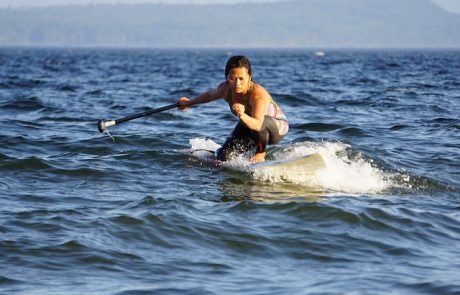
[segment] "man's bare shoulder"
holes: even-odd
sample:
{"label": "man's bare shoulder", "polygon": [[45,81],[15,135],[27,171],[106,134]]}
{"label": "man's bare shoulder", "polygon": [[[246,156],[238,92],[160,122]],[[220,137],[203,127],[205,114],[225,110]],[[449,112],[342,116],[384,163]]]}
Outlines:
{"label": "man's bare shoulder", "polygon": [[225,82],[221,82],[217,87],[215,91],[216,91],[216,95],[217,95],[221,98],[225,98],[227,94],[228,90],[228,84]]}
{"label": "man's bare shoulder", "polygon": [[270,93],[261,85],[257,83],[254,83],[253,98],[256,99],[270,99],[271,97]]}

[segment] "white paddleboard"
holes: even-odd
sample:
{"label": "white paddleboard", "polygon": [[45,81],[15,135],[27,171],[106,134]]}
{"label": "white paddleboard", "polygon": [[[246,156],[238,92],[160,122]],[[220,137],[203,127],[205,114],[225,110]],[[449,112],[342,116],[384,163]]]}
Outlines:
{"label": "white paddleboard", "polygon": [[308,155],[295,158],[278,160],[271,160],[260,163],[256,163],[254,164],[247,162],[243,165],[236,165],[230,162],[224,162],[217,160],[214,151],[202,149],[191,150],[191,155],[200,161],[213,166],[222,166],[247,172],[260,172],[273,175],[281,175],[285,174],[288,175],[305,176],[312,175],[321,170],[326,168],[326,163],[323,157],[318,153]]}
{"label": "white paddleboard", "polygon": [[326,168],[326,163],[323,158],[319,153],[309,154],[311,155],[302,156],[297,158],[278,160],[267,161],[265,162],[253,164],[252,167],[255,169],[270,169],[274,170],[293,169],[304,169],[308,167],[308,170],[315,171]]}
{"label": "white paddleboard", "polygon": [[191,150],[190,154],[199,161],[212,166],[221,166],[224,162],[217,160],[214,151],[203,149],[202,149]]}
{"label": "white paddleboard", "polygon": [[318,153],[312,154],[295,158],[269,161],[264,162],[251,165],[250,170],[259,176],[266,176],[264,178],[276,180],[292,181],[296,182],[300,180],[304,180],[311,179],[317,173],[322,170],[326,169],[327,165],[323,157]]}

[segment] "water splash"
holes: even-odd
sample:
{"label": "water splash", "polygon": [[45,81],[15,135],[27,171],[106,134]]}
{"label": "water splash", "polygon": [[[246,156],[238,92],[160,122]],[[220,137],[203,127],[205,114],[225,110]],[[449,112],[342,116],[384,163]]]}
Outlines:
{"label": "water splash", "polygon": [[112,141],[116,141],[115,140],[114,136],[111,135],[108,128],[107,129],[106,127],[105,132],[112,140]]}
{"label": "water splash", "polygon": [[[339,142],[301,142],[303,143],[294,144],[274,152],[271,156],[277,160],[288,160],[317,153],[321,155],[327,166],[313,173],[294,171],[288,172],[279,170],[279,172],[271,170],[268,172],[264,169],[252,169],[251,165],[247,159],[243,157],[238,157],[225,164],[226,167],[239,169],[244,172],[250,172],[251,176],[254,180],[273,183],[283,183],[288,182],[307,187],[319,188],[331,192],[337,192],[351,194],[375,194],[380,193],[396,185],[390,180],[394,178],[394,173],[385,172],[374,164],[372,159],[366,159],[362,153],[352,150],[350,145]],[[190,140],[191,150],[204,150],[215,151],[221,146],[210,139],[196,138]]]}
{"label": "water splash", "polygon": [[[326,168],[317,172],[312,179],[307,180],[309,183],[323,188],[328,191],[333,191],[351,194],[360,194],[365,193],[370,194],[379,193],[391,187],[392,183],[389,179],[391,174],[385,172],[374,164],[372,159],[366,159],[363,154],[352,150],[350,145],[339,142],[305,142],[290,146],[274,154],[275,157],[281,159],[287,159],[311,154],[318,153],[322,156],[326,163]],[[305,182],[305,179],[294,179],[294,182],[301,184]]]}

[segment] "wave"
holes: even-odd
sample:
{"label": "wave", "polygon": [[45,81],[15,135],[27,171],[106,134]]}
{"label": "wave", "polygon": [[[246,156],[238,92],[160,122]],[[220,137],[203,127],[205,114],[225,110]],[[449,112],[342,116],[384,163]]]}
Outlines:
{"label": "wave", "polygon": [[26,79],[22,77],[16,76],[9,76],[4,80],[0,82],[0,89],[32,89],[43,86],[46,86],[48,82],[42,80],[34,79]]}
{"label": "wave", "polygon": [[111,172],[107,169],[91,166],[93,165],[80,165],[77,167],[70,167],[68,161],[61,158],[57,161],[53,161],[52,159],[46,159],[46,160],[36,156],[31,156],[24,158],[13,158],[9,157],[0,163],[0,171],[7,171],[36,172],[40,172],[55,176],[65,176],[81,178],[82,177],[99,177],[110,176]]}
{"label": "wave", "polygon": [[278,101],[284,105],[285,104],[293,106],[302,106],[306,104],[312,106],[319,105],[323,105],[324,103],[321,99],[308,93],[296,93],[295,95],[291,94],[273,93],[273,97]]}
{"label": "wave", "polygon": [[77,91],[80,87],[76,85],[67,84],[57,85],[57,90],[63,92],[69,92],[73,93],[77,92]]}
{"label": "wave", "polygon": [[304,123],[302,124],[292,124],[292,129],[308,131],[323,132],[327,132],[332,131],[343,128],[344,126],[340,124],[326,123]]}
{"label": "wave", "polygon": [[47,169],[52,167],[47,163],[38,157],[33,156],[23,159],[9,158],[8,160],[1,163],[0,166],[0,170],[26,171],[33,171]]}
{"label": "wave", "polygon": [[5,101],[1,103],[0,102],[0,106],[3,110],[18,111],[32,111],[41,110],[47,108],[47,107],[38,97],[34,96],[22,96],[24,97],[19,97],[15,99]]}

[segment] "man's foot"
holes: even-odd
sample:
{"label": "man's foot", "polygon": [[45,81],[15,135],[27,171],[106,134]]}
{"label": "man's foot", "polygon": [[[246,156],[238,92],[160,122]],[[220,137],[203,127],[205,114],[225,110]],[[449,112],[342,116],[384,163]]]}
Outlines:
{"label": "man's foot", "polygon": [[266,161],[265,160],[266,153],[264,152],[262,153],[256,153],[250,160],[250,162],[254,163],[258,163]]}

